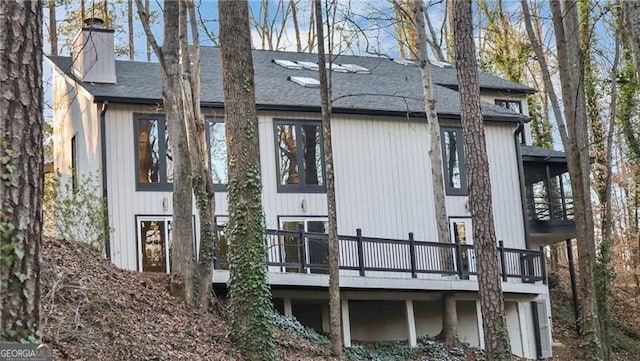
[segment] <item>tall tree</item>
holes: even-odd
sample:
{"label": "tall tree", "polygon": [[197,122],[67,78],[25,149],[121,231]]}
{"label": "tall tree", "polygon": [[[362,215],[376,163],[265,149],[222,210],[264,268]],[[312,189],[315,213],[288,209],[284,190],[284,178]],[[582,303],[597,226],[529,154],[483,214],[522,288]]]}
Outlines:
{"label": "tall tree", "polygon": [[640,1],[621,1],[623,21],[628,32],[628,36],[632,50],[634,60],[639,78],[640,76],[640,20]]}
{"label": "tall tree", "polygon": [[33,342],[37,340],[40,323],[40,259],[42,224],[43,171],[42,131],[43,117],[42,56],[42,1],[1,1],[0,6],[0,85],[2,92],[0,99],[0,339],[15,342]]}
{"label": "tall tree", "polygon": [[[200,105],[200,72],[201,54],[194,5],[192,0],[180,0],[180,47],[182,71],[181,77],[184,114],[192,174],[191,180],[200,222],[200,244],[194,280],[197,297],[196,304],[202,312],[208,309],[212,276],[216,232],[214,223],[215,197],[214,188],[210,170],[205,133],[205,124]],[[187,23],[189,23],[193,41],[192,49],[193,55],[189,51]]]}
{"label": "tall tree", "polygon": [[228,190],[229,218],[228,233],[230,271],[229,290],[232,336],[238,344],[241,352],[247,360],[274,360],[275,356],[271,295],[267,280],[265,232],[261,192],[258,122],[255,105],[255,90],[248,5],[246,1],[239,2],[219,1],[218,6],[220,29],[221,62],[222,66],[229,179]]}
{"label": "tall tree", "polygon": [[49,20],[49,31],[50,53],[52,55],[58,55],[58,43],[57,28],[56,5],[56,0],[48,0]]}
{"label": "tall tree", "polygon": [[[314,4],[317,33],[318,58],[323,134],[323,144],[325,167],[326,189],[328,216],[329,277],[329,298],[330,320],[330,333],[333,352],[338,358],[342,358],[341,319],[341,309],[339,275],[339,267],[340,253],[337,226],[337,211],[335,195],[335,180],[331,134],[331,103],[330,99],[331,87],[330,80],[327,75],[328,74],[325,52],[324,20],[323,21],[321,0],[314,0]],[[332,53],[329,52],[329,59]]]}
{"label": "tall tree", "polygon": [[180,295],[188,305],[193,305],[194,299],[194,287],[193,283],[195,251],[193,245],[193,235],[192,214],[193,210],[191,184],[191,168],[185,123],[183,119],[184,103],[183,103],[179,55],[179,1],[166,1],[164,5],[163,44],[160,48],[150,28],[149,14],[145,12],[141,0],[136,0],[139,15],[148,41],[153,49],[160,64],[162,84],[163,104],[165,112],[165,117],[173,159],[173,240],[171,250],[171,271],[181,277],[176,280],[176,285],[184,292]]}
{"label": "tall tree", "polygon": [[469,207],[473,222],[473,234],[477,264],[479,292],[483,324],[486,356],[488,360],[511,360],[511,349],[504,311],[504,304],[493,217],[491,186],[480,97],[472,22],[471,0],[459,0],[455,2],[454,21],[454,31],[458,85],[461,99],[461,117],[464,137],[465,163],[469,173]]}
{"label": "tall tree", "polygon": [[[421,71],[425,108],[426,113],[430,147],[429,152],[431,167],[434,203],[436,219],[438,241],[447,244],[451,243],[446,212],[444,179],[439,119],[436,110],[436,104],[431,73],[431,66],[427,57],[425,21],[425,8],[422,0],[414,0],[412,6],[414,27],[416,34],[414,45],[416,52],[413,56],[418,59]],[[445,292],[443,296],[443,322],[440,337],[447,345],[454,345],[457,341],[456,337],[457,331],[457,314],[455,292]],[[451,263],[452,255],[442,251],[443,262]]]}
{"label": "tall tree", "polygon": [[[591,18],[593,11],[593,3],[589,0],[578,0],[580,39],[580,46],[583,56],[582,64],[584,68],[583,72],[586,112],[591,138],[589,142],[591,153],[595,158],[592,182],[599,205],[601,223],[600,228],[602,233],[601,248],[601,254],[594,273],[596,290],[600,332],[602,340],[602,350],[605,360],[609,360],[611,356],[610,339],[610,310],[609,301],[610,287],[609,264],[601,261],[608,260],[607,254],[613,239],[607,237],[607,228],[611,218],[610,214],[611,208],[608,204],[611,196],[610,188],[611,172],[610,157],[611,147],[606,146],[614,141],[613,136],[607,136],[607,131],[603,117],[604,113],[599,104],[601,94],[598,90],[599,73],[593,67],[594,48],[593,26],[594,22]],[[615,117],[616,86],[612,86],[610,109]],[[612,126],[615,122],[615,118],[613,116],[609,121]],[[617,57],[613,62],[617,62]]]}
{"label": "tall tree", "polygon": [[580,324],[580,332],[585,339],[583,343],[588,357],[595,359],[604,359],[598,312],[594,273],[596,262],[593,216],[591,205],[589,140],[586,108],[583,58],[579,31],[578,8],[575,1],[551,2],[550,4],[557,49],[558,67],[561,82],[562,110],[554,89],[547,63],[533,29],[527,0],[521,0],[525,25],[534,50],[542,71],[543,77],[566,154],[571,181],[571,186],[574,205],[574,215],[579,253],[579,284],[582,297]]}
{"label": "tall tree", "polygon": [[128,36],[128,52],[130,60],[135,60],[135,46],[134,37],[133,14],[133,0],[128,0],[127,5]]}

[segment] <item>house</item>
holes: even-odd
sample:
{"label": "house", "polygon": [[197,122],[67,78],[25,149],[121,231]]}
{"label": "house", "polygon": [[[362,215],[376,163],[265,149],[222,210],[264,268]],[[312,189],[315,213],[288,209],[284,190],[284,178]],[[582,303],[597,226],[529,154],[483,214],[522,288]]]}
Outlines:
{"label": "house", "polygon": [[[407,340],[414,346],[418,337],[440,333],[443,292],[456,292],[460,339],[474,346],[484,346],[475,267],[460,116],[460,105],[455,68],[445,63],[431,66],[442,136],[447,211],[451,235],[451,245],[437,244],[427,130],[419,68],[410,60],[338,55],[332,69],[333,95],[333,136],[338,222],[341,246],[341,280],[344,341]],[[76,40],[72,57],[48,56],[54,72],[55,168],[73,177],[89,173],[100,174],[98,188],[108,203],[108,221],[112,230],[105,246],[106,256],[117,266],[131,270],[166,272],[171,234],[172,196],[172,160],[162,111],[160,69],[157,63],[114,60],[113,31],[94,27],[83,29]],[[315,54],[255,50],[253,54],[265,217],[267,229],[269,279],[276,308],[319,330],[328,330],[328,316],[325,227],[327,214],[316,58]],[[550,304],[541,246],[572,237],[576,230],[571,218],[570,194],[566,192],[566,161],[561,153],[524,145],[530,141],[526,96],[535,90],[482,72],[480,80],[493,198],[493,209],[501,259],[506,316],[514,354],[530,358],[551,356]],[[226,166],[222,81],[219,48],[202,48],[202,109],[206,117],[212,176],[216,185],[216,221],[222,225],[227,221]],[[213,281],[222,290],[228,278],[224,242],[219,246]],[[194,226],[199,227],[194,208]]]}

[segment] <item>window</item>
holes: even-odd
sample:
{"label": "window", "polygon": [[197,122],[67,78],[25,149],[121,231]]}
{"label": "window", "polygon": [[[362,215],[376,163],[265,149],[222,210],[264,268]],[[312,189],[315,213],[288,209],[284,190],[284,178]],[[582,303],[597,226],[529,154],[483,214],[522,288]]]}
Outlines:
{"label": "window", "polygon": [[134,115],[134,121],[136,148],[135,146],[137,173],[136,190],[172,190],[173,172],[172,156],[164,119],[164,115]]}
{"label": "window", "polygon": [[212,174],[213,182],[215,191],[226,191],[226,186],[228,183],[227,156],[227,149],[226,142],[225,127],[223,119],[215,118],[217,119],[207,119],[207,139],[209,150],[210,169]]}
{"label": "window", "polygon": [[142,216],[137,217],[138,239],[138,255],[139,259],[138,270],[144,272],[159,272],[164,273],[169,272],[170,262],[170,252],[172,233],[171,217],[165,216],[152,216],[150,217]]}
{"label": "window", "polygon": [[274,121],[276,152],[276,161],[279,192],[298,192],[317,193],[325,191],[324,168],[324,160],[322,144],[322,132],[321,123],[317,121],[281,121]]}
{"label": "window", "polygon": [[[149,115],[136,114],[134,118],[136,165],[136,190],[141,191],[171,191],[173,180],[173,161],[164,115],[159,114]],[[211,170],[215,191],[226,191],[226,185],[228,181],[226,140],[224,123],[222,119],[210,118],[206,120],[206,129],[205,133],[209,149],[209,165]]]}
{"label": "window", "polygon": [[223,226],[224,228],[217,230],[218,234],[218,238],[215,250],[215,268],[218,269],[229,270],[228,253],[228,244],[226,234],[226,228],[228,225],[229,221],[227,216],[215,216],[215,222],[217,226]]}
{"label": "window", "polygon": [[[281,262],[286,263],[297,263],[301,264],[304,257],[305,264],[309,265],[304,270],[299,267],[285,267],[284,272],[323,273],[328,273],[328,243],[326,237],[313,237],[313,235],[308,235],[302,240],[296,236],[284,236],[281,242],[280,248],[281,256]],[[280,226],[282,230],[299,231],[302,229],[306,232],[324,234],[328,234],[328,226],[327,219],[322,216],[317,218],[280,218]],[[303,250],[307,251],[303,255]]]}
{"label": "window", "polygon": [[[170,273],[171,258],[172,236],[173,232],[172,217],[164,215],[136,215],[137,239],[138,267],[138,271],[147,272],[155,272]],[[195,217],[192,215],[192,226],[195,227]],[[193,244],[193,248],[197,250],[194,234]]]}
{"label": "window", "polygon": [[522,113],[522,105],[520,101],[516,100],[500,99],[496,99],[494,104],[511,110],[517,113],[523,114]]}
{"label": "window", "polygon": [[462,132],[461,128],[441,128],[442,152],[446,195],[467,195],[468,193],[466,170],[464,164],[464,155],[462,137]]}
{"label": "window", "polygon": [[469,272],[476,272],[475,261],[475,252],[470,248],[464,246],[473,246],[472,229],[472,222],[471,218],[461,217],[462,218],[452,217],[449,220],[449,226],[451,239],[453,243],[459,244],[463,247],[460,254],[460,264],[458,265],[458,260],[454,256],[454,263],[457,269],[462,268],[462,279],[469,279]]}
{"label": "window", "polygon": [[78,179],[77,156],[77,139],[75,134],[71,139],[71,160],[72,186],[72,190],[75,192],[77,189],[78,183]]}

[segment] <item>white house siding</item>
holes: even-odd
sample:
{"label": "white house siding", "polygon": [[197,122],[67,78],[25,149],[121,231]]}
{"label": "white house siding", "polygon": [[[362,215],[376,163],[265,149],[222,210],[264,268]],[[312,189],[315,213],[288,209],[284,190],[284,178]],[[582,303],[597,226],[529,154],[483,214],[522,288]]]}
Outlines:
{"label": "white house siding", "polygon": [[100,160],[101,156],[100,141],[100,130],[98,105],[94,103],[88,94],[81,88],[76,85],[69,84],[57,71],[53,71],[53,79],[54,85],[53,89],[54,153],[54,168],[65,177],[71,176],[72,161],[71,148],[71,139],[75,135],[77,150],[76,158],[78,175],[91,173],[94,177],[100,177]]}
{"label": "white house siding", "polygon": [[[106,114],[107,174],[109,213],[109,220],[113,228],[111,236],[111,258],[114,263],[124,268],[138,270],[137,233],[136,216],[171,216],[173,211],[173,201],[171,192],[146,191],[136,191],[136,176],[134,128],[133,113],[152,114],[156,113],[156,106],[130,106],[111,104]],[[219,209],[226,211],[226,196],[222,194],[216,194],[216,203]],[[194,231],[196,239],[199,231],[199,223],[196,218]],[[223,212],[215,212],[220,215],[227,215]],[[194,217],[197,215],[194,208]]]}
{"label": "white house siding", "polygon": [[516,126],[512,124],[492,124],[486,127],[486,139],[489,162],[493,203],[493,211],[495,220],[496,236],[498,240],[504,240],[505,247],[518,248],[525,248],[524,235],[518,168],[517,163],[518,162],[513,134]]}
{"label": "white house siding", "polygon": [[[487,102],[491,104],[495,104],[495,100],[499,99],[502,100],[513,100],[520,101],[522,108],[522,115],[530,115],[527,100],[527,95],[518,94],[504,93],[496,91],[483,91],[481,94],[481,100]],[[532,144],[532,134],[530,124],[526,123],[524,128],[525,138],[527,144]]]}
{"label": "white house siding", "polygon": [[[486,142],[491,182],[493,205],[494,221],[497,239],[504,241],[505,247],[520,248],[525,248],[524,233],[521,204],[518,168],[517,163],[518,162],[513,134],[516,129],[517,125],[513,123],[506,123],[486,122],[485,127]],[[468,196],[446,196],[445,202],[448,216],[461,218],[470,217],[468,206]],[[442,126],[460,126],[460,122],[442,121]]]}
{"label": "white house siding", "polygon": [[[428,152],[428,135],[425,122],[414,119],[335,115],[332,121],[339,233],[354,236],[356,228],[362,228],[364,236],[407,239],[409,232],[413,232],[416,240],[436,241],[430,166]],[[154,113],[157,108],[149,106],[134,107],[112,104],[107,111],[107,148],[110,220],[114,227],[112,238],[112,256],[115,263],[130,269],[137,269],[136,234],[135,215],[172,215],[172,201],[170,192],[135,191],[135,165],[133,131],[133,113]],[[513,137],[514,124],[487,123],[487,147],[490,161],[497,237],[510,247],[524,248],[524,239],[516,159]],[[277,188],[275,139],[273,124],[274,119],[320,120],[318,114],[283,112],[260,113],[259,122],[263,200],[267,228],[279,228],[279,218],[327,216],[326,195],[315,193],[278,193]],[[447,196],[448,215],[456,217],[468,217],[467,196]],[[216,215],[227,216],[226,193],[217,193],[216,198]]]}
{"label": "white house siding", "polygon": [[430,188],[431,178],[428,151],[428,135],[426,122],[409,120],[405,118],[384,118],[368,116],[354,117],[334,116],[332,126],[335,158],[336,190],[339,229],[342,233],[354,234],[356,228],[361,228],[364,236],[407,239],[409,232],[413,232],[416,240],[436,240],[433,195]]}

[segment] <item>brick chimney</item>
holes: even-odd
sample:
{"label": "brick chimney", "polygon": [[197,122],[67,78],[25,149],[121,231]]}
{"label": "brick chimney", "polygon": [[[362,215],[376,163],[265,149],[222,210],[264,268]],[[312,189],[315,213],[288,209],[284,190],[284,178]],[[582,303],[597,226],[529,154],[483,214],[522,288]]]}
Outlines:
{"label": "brick chimney", "polygon": [[114,30],[104,28],[104,21],[99,18],[89,18],[84,21],[85,25],[77,36],[73,43],[72,55],[74,75],[84,82],[115,84],[116,82],[114,43]]}

